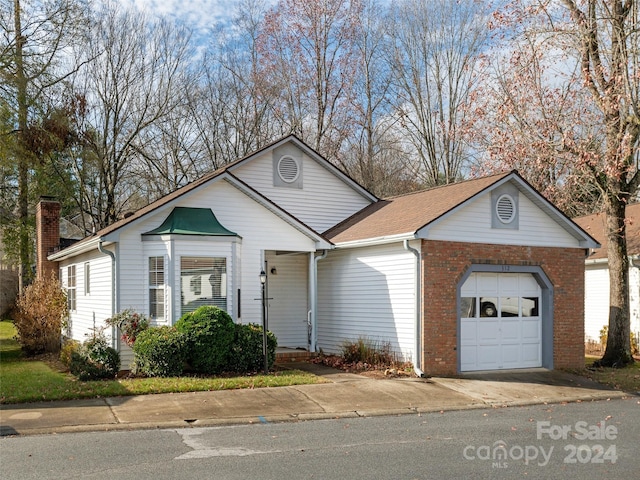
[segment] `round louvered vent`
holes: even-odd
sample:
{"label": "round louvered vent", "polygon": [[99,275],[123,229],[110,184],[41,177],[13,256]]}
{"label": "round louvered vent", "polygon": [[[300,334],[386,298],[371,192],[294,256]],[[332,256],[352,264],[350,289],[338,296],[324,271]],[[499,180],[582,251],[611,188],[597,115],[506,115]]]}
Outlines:
{"label": "round louvered vent", "polygon": [[496,206],[496,212],[497,216],[501,222],[506,224],[510,223],[514,220],[516,213],[516,209],[514,199],[510,195],[504,194],[497,199]]}
{"label": "round louvered vent", "polygon": [[287,155],[283,155],[278,162],[277,167],[278,174],[281,180],[287,183],[291,183],[296,181],[299,175],[299,167],[298,162],[294,157]]}

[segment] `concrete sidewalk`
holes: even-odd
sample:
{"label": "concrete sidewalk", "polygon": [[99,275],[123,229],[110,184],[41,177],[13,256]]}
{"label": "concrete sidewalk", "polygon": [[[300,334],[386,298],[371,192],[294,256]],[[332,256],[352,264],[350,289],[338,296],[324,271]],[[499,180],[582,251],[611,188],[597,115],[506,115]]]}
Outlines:
{"label": "concrete sidewalk", "polygon": [[480,374],[458,378],[419,378],[374,379],[304,362],[298,362],[287,366],[310,371],[327,379],[329,383],[285,387],[103,398],[87,400],[46,402],[14,405],[2,405],[0,409],[0,436],[85,431],[183,427],[285,421],[346,417],[404,414],[438,411],[545,403],[553,403],[618,398],[629,395],[622,392],[608,389],[597,383],[561,372],[539,370]]}

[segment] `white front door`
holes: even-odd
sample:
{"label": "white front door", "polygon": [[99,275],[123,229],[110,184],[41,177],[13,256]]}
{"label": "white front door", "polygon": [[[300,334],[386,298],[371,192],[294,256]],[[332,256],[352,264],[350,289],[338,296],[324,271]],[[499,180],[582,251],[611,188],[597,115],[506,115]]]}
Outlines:
{"label": "white front door", "polygon": [[309,306],[308,305],[308,254],[276,254],[272,252],[267,252],[266,259],[267,263],[268,293],[268,328],[276,336],[279,347],[299,348],[308,349],[308,327],[307,323]]}
{"label": "white front door", "polygon": [[472,273],[461,288],[460,309],[460,371],[471,371],[540,367],[542,362],[541,288],[530,273],[485,273]]}

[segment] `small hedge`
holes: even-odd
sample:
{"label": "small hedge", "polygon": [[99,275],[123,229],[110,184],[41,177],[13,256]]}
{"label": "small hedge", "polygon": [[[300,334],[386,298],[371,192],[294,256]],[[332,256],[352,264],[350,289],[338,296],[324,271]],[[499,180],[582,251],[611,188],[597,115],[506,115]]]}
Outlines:
{"label": "small hedge", "polygon": [[[248,325],[235,324],[235,335],[229,358],[228,369],[233,372],[244,373],[258,371],[264,369],[263,340],[263,331],[262,327],[256,324],[246,324]],[[272,332],[268,331],[267,336],[268,367],[271,368],[275,361],[276,354],[277,340],[275,336]]]}
{"label": "small hedge", "polygon": [[176,329],[185,336],[187,362],[195,372],[207,374],[216,374],[226,370],[235,332],[233,320],[226,312],[215,306],[202,306],[192,312],[185,314],[176,324]]}
{"label": "small hedge", "polygon": [[102,335],[96,335],[85,342],[77,348],[71,347],[69,368],[72,374],[77,376],[81,381],[107,379],[113,379],[119,371],[121,362],[119,353],[113,348],[109,346],[106,338]]}
{"label": "small hedge", "polygon": [[135,366],[136,372],[152,377],[164,377],[177,376],[181,375],[184,369],[185,353],[185,336],[174,327],[164,326],[159,327],[153,327],[143,331],[139,334],[133,346],[135,358]]}
{"label": "small hedge", "polygon": [[[236,325],[227,313],[215,306],[203,306],[192,312],[186,314],[176,323],[175,327],[154,327],[141,332],[133,345],[135,359],[134,363],[136,372],[148,376],[177,376],[183,373],[186,366],[189,371],[210,375],[222,373],[244,373],[260,371],[264,368],[263,343],[262,327],[256,324]],[[267,331],[268,367],[272,367],[275,361],[277,341],[273,333]]]}

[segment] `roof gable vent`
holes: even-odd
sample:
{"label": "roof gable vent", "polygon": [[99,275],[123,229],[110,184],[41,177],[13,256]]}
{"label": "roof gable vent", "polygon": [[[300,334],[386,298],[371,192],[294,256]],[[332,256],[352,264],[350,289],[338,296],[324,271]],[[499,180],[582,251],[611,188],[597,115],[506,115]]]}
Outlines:
{"label": "roof gable vent", "polygon": [[277,167],[277,171],[278,175],[283,182],[287,183],[291,183],[295,182],[298,178],[300,171],[298,161],[293,157],[289,155],[284,155],[278,160]]}
{"label": "roof gable vent", "polygon": [[503,194],[497,199],[496,204],[496,213],[498,218],[502,223],[507,224],[511,223],[514,219],[516,214],[516,208],[514,199],[508,194]]}

